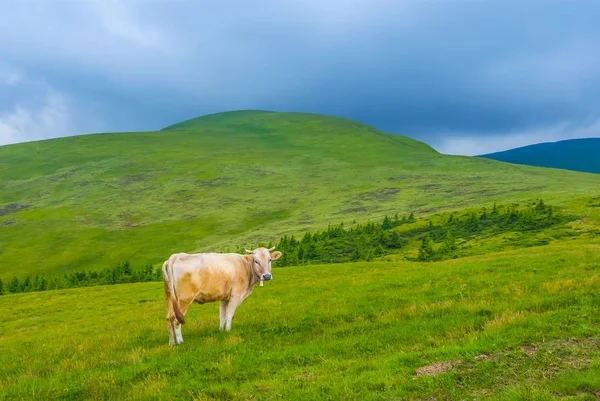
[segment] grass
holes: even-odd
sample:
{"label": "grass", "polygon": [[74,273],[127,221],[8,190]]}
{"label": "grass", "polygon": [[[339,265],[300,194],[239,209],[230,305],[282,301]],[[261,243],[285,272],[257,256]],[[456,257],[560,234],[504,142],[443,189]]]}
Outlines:
{"label": "grass", "polygon": [[425,144],[403,136],[387,134],[350,120],[309,114],[248,111],[216,114],[185,122],[158,132],[97,134],[34,142],[0,147],[0,277],[6,282],[16,275],[20,279],[43,272],[51,274],[80,270],[101,270],[126,259],[137,265],[151,264],[157,266],[173,252],[237,249],[258,242],[275,240],[285,234],[299,234],[342,222],[380,220],[386,215],[415,213],[417,217],[475,206],[542,199],[559,207],[568,206],[573,198],[598,196],[600,180],[598,175],[507,164],[479,158],[441,155]]}
{"label": "grass", "polygon": [[200,400],[285,399],[371,399],[496,399],[509,400],[594,399],[600,392],[600,292],[600,241],[574,240],[543,246],[430,263],[383,261],[281,268],[274,270],[274,280],[259,288],[238,308],[231,333],[218,332],[218,304],[193,305],[187,315],[182,346],[169,348],[161,283],[129,284],[0,296],[0,398],[5,399],[189,399]]}

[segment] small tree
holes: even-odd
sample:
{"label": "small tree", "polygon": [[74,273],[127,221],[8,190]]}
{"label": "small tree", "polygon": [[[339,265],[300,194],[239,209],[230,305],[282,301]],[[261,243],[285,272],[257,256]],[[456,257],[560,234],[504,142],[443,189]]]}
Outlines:
{"label": "small tree", "polygon": [[43,291],[47,290],[48,284],[47,280],[46,278],[42,276],[40,279],[38,289],[39,291]]}
{"label": "small tree", "polygon": [[495,201],[494,203],[492,213],[493,216],[498,215],[498,209]]}
{"label": "small tree", "polygon": [[402,247],[402,243],[400,234],[396,231],[393,231],[392,234],[391,238],[391,242],[390,244],[392,249],[397,249]]}
{"label": "small tree", "polygon": [[445,253],[450,253],[457,249],[456,243],[456,240],[451,231],[447,229],[446,236],[444,242],[443,249]]}
{"label": "small tree", "polygon": [[31,290],[31,280],[29,276],[28,276],[21,285],[21,292],[26,292]]}
{"label": "small tree", "polygon": [[16,278],[18,277],[13,277],[13,278],[9,284],[8,285],[8,291],[11,293],[15,293],[19,292],[20,288],[18,279]]}
{"label": "small tree", "polygon": [[423,237],[421,245],[419,249],[419,254],[418,258],[421,260],[427,260],[431,259],[434,255],[433,242],[429,234],[427,234]]}
{"label": "small tree", "polygon": [[393,226],[392,221],[388,218],[387,214],[384,218],[381,228],[383,229],[381,230],[388,230],[392,228],[393,228]]}
{"label": "small tree", "polygon": [[123,265],[123,273],[124,275],[131,276],[132,272],[132,270],[129,262],[127,261],[125,261]]}
{"label": "small tree", "polygon": [[545,205],[542,199],[541,198],[536,206],[537,211],[543,211],[545,209]]}
{"label": "small tree", "polygon": [[0,281],[0,295],[4,295],[5,292],[4,283],[1,278]]}

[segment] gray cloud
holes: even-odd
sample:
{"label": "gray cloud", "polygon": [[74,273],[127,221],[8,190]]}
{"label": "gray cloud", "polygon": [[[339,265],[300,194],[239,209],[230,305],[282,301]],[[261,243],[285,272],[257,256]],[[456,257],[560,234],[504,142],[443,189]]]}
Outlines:
{"label": "gray cloud", "polygon": [[[594,1],[565,2],[533,0],[522,2],[459,0],[452,1],[294,0],[197,2],[91,0],[61,3],[32,0],[4,5],[0,20],[0,100],[0,127],[17,141],[87,132],[155,129],[201,114],[245,108],[325,113],[353,118],[384,130],[423,139],[445,153],[474,154],[497,150],[511,143],[524,144],[578,134],[595,135],[591,128],[600,118],[600,32],[594,16],[600,12],[600,4]],[[43,109],[61,104],[61,124],[44,123]],[[28,116],[36,125],[16,123],[15,115]]]}

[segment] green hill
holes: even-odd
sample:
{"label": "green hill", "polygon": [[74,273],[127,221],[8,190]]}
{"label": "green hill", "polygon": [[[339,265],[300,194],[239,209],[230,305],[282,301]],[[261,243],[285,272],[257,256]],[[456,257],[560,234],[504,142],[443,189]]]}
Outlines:
{"label": "green hill", "polygon": [[505,151],[487,154],[478,157],[512,163],[535,166],[556,168],[600,174],[600,138],[584,138],[545,143],[541,143],[517,148]]}
{"label": "green hill", "polygon": [[386,214],[414,212],[417,216],[487,204],[533,201],[539,197],[560,207],[577,197],[597,194],[600,181],[597,175],[506,164],[485,159],[442,155],[424,143],[402,136],[388,134],[351,120],[311,114],[242,111],[209,115],[171,126],[156,132],[83,135],[0,147],[0,278],[22,277],[39,272],[53,273],[85,269],[102,269],[126,260],[136,265],[161,263],[172,252],[237,249],[279,238],[282,234],[300,234],[308,230],[326,228],[329,224],[382,218]]}

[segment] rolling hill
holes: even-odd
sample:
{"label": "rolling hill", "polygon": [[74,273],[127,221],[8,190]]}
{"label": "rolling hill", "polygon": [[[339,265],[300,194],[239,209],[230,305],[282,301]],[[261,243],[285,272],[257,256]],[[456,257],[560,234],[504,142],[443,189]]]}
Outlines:
{"label": "rolling hill", "polygon": [[503,151],[477,156],[479,157],[518,164],[562,169],[600,174],[600,138],[587,138],[583,139],[576,139],[536,144]]}
{"label": "rolling hill", "polygon": [[56,273],[85,269],[101,269],[125,260],[137,265],[162,263],[172,252],[237,249],[276,239],[285,234],[296,234],[338,223],[382,218],[386,214],[413,212],[418,216],[499,202],[529,202],[541,197],[559,206],[565,205],[577,197],[597,194],[600,181],[597,175],[508,164],[480,158],[441,155],[424,143],[403,136],[388,134],[351,120],[313,114],[241,111],[209,115],[183,122],[155,132],[93,134],[12,145],[0,147],[0,278],[22,277],[40,272]]}

